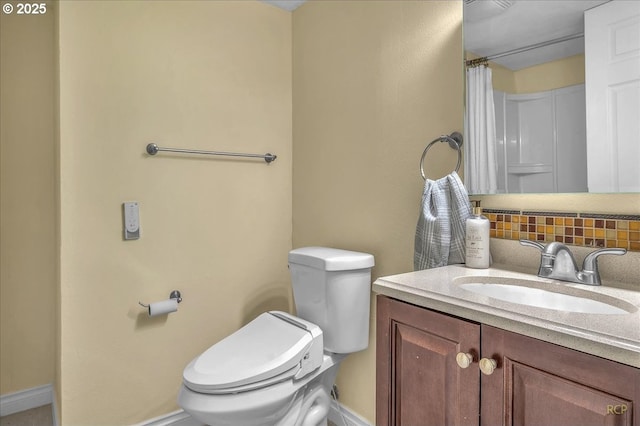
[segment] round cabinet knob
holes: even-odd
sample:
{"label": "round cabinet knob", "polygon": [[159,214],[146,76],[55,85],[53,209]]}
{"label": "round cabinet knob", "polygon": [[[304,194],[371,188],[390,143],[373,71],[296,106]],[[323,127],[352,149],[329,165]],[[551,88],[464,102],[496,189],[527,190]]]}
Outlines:
{"label": "round cabinet knob", "polygon": [[456,361],[459,367],[464,369],[465,368],[469,367],[473,361],[473,357],[471,354],[467,353],[459,352],[456,357]]}
{"label": "round cabinet knob", "polygon": [[487,358],[482,358],[479,363],[479,367],[482,373],[486,375],[490,375],[493,373],[497,366],[497,361],[493,359]]}

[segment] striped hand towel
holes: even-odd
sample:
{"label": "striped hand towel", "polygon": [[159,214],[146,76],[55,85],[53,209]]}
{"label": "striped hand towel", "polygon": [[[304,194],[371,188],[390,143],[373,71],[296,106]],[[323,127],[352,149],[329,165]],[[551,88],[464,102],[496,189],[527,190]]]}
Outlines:
{"label": "striped hand towel", "polygon": [[465,231],[466,219],[471,216],[472,211],[467,192],[456,171],[435,181],[426,179],[422,200],[421,210],[417,225],[415,237],[414,270],[421,270],[455,264],[465,263]]}

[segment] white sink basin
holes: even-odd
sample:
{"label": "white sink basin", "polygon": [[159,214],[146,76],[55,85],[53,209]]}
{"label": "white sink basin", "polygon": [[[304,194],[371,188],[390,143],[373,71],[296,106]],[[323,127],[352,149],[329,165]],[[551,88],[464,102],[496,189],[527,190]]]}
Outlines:
{"label": "white sink basin", "polygon": [[595,314],[628,314],[636,310],[627,310],[620,307],[628,304],[623,301],[619,301],[618,306],[589,298],[550,291],[543,289],[511,284],[501,283],[468,282],[460,285],[461,289],[492,298],[517,304],[568,312]]}

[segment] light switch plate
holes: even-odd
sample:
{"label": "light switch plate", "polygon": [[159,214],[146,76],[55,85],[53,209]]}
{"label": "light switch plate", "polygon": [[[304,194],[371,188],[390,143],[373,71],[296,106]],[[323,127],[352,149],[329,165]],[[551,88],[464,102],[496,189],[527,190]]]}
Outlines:
{"label": "light switch plate", "polygon": [[139,239],[140,235],[139,210],[138,202],[124,202],[123,205],[124,233],[124,240],[132,240]]}

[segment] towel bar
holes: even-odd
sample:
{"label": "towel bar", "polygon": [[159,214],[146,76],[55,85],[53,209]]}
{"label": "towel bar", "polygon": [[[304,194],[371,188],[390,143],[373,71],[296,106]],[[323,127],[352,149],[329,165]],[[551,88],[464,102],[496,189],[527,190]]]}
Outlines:
{"label": "towel bar", "polygon": [[146,147],[146,152],[150,155],[156,155],[160,151],[181,153],[194,154],[209,155],[232,156],[238,157],[261,158],[268,164],[275,160],[277,156],[271,153],[261,154],[257,154],[237,153],[231,152],[209,151],[186,149],[172,148],[160,147],[154,143],[149,143]]}
{"label": "towel bar", "polygon": [[461,147],[463,143],[463,136],[458,132],[454,132],[450,135],[442,135],[430,142],[424,150],[421,157],[420,162],[420,170],[423,180],[426,180],[423,164],[425,158],[428,151],[435,143],[440,142],[445,142],[449,144],[452,149],[456,149],[458,158],[456,167],[454,171],[458,172],[460,167],[462,158],[461,153]]}

